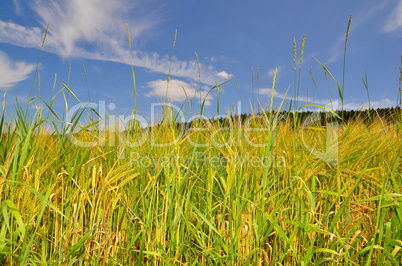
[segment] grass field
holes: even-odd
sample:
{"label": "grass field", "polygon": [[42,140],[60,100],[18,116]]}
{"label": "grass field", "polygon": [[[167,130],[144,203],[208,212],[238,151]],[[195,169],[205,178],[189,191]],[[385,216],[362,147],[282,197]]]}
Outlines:
{"label": "grass field", "polygon": [[[67,121],[53,112],[52,101],[45,104],[45,110],[22,109],[17,102],[11,122],[6,118],[4,101],[0,129],[2,133],[0,147],[0,197],[1,201],[0,230],[0,265],[82,265],[250,265],[306,265],[311,264],[338,265],[399,265],[402,261],[402,163],[400,159],[402,147],[402,112],[396,108],[390,117],[374,116],[364,120],[357,112],[355,118],[341,120],[343,113],[326,110],[329,118],[323,123],[298,119],[298,113],[289,108],[284,117],[273,111],[272,105],[261,108],[262,116],[252,115],[241,121],[229,113],[227,120],[210,122],[195,120],[191,129],[182,135],[171,108],[164,109],[164,119],[150,131],[140,130],[135,122],[128,125],[130,130],[120,134],[114,127],[103,129],[94,112],[88,108],[79,110]],[[59,94],[75,96],[68,85]],[[83,119],[91,122],[85,127],[78,126]],[[295,66],[295,94],[298,94]],[[338,86],[343,106],[343,90]],[[219,85],[210,92],[219,92]]]}

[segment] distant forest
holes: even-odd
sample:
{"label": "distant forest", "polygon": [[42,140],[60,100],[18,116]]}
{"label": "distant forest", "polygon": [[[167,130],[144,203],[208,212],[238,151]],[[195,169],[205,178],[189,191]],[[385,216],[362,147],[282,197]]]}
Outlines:
{"label": "distant forest", "polygon": [[[277,120],[280,122],[288,121],[293,123],[295,115],[298,121],[303,122],[307,119],[311,119],[318,123],[325,125],[327,121],[336,121],[340,123],[346,123],[355,120],[361,120],[367,123],[372,123],[373,121],[380,120],[384,122],[393,122],[400,123],[401,119],[402,111],[401,107],[392,107],[392,108],[364,109],[356,111],[352,110],[346,111],[337,111],[336,113],[341,119],[338,118],[329,112],[325,111],[307,111],[297,112],[281,111],[278,115],[279,119]],[[240,117],[240,121],[243,125],[248,120],[253,118],[257,120],[265,117],[264,113],[251,114],[243,113],[245,114],[231,116],[232,120],[231,123],[238,123]],[[226,118],[212,119],[214,118],[208,120],[211,123],[220,121],[219,122],[224,125],[230,123]],[[177,126],[186,129],[186,130],[192,126],[193,122],[186,122],[184,123],[177,123]],[[277,114],[274,110],[273,117]],[[269,117],[269,113],[265,114]]]}

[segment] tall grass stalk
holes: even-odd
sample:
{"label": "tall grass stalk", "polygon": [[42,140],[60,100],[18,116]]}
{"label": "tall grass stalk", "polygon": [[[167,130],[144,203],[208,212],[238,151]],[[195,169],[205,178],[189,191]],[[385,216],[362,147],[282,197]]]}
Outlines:
{"label": "tall grass stalk", "polygon": [[32,100],[32,94],[35,82],[35,78],[37,74],[39,66],[41,56],[44,46],[47,35],[49,29],[50,23],[48,23],[43,39],[42,45],[40,51],[38,60],[37,65],[35,71],[34,77],[30,92],[29,96],[28,101],[27,107],[25,113],[25,117],[26,119],[28,115],[28,111],[30,103]]}
{"label": "tall grass stalk", "polygon": [[[297,84],[296,86],[297,78],[296,79],[297,71],[296,69],[297,65],[297,55],[296,40],[297,39],[293,38],[293,48],[294,66],[294,92],[293,97],[292,97],[294,102],[296,102],[297,94]],[[297,107],[295,103],[296,109]]]}
{"label": "tall grass stalk", "polygon": [[254,83],[254,72],[253,67],[251,67],[252,75],[252,93],[253,97],[252,106],[252,112],[255,112],[255,98]]}
{"label": "tall grass stalk", "polygon": [[365,72],[365,74],[364,78],[362,74],[361,76],[362,80],[367,93],[368,99],[368,103],[369,107],[368,105],[369,110],[371,109],[370,98],[369,93],[368,80],[367,76],[367,72]]}
{"label": "tall grass stalk", "polygon": [[87,76],[85,66],[83,62],[82,67],[83,65],[83,70],[85,78],[87,88],[88,94],[88,101],[91,102],[91,100],[89,88]]}
{"label": "tall grass stalk", "polygon": [[349,19],[347,28],[346,32],[345,43],[344,53],[343,68],[342,86],[342,95],[341,99],[342,103],[342,118],[344,118],[344,113],[343,115],[344,109],[344,104],[343,99],[345,94],[344,93],[344,86],[346,66],[346,57],[347,43],[350,30],[350,26],[352,21],[352,14],[351,14]]}
{"label": "tall grass stalk", "polygon": [[327,71],[324,69],[325,80],[326,78],[329,94],[330,102],[331,106],[331,110],[334,110],[333,105],[333,103],[331,93],[329,82]]}
{"label": "tall grass stalk", "polygon": [[130,58],[132,74],[133,83],[134,101],[134,112],[138,111],[137,110],[137,105],[136,94],[137,96],[136,87],[135,76],[134,72],[133,61],[132,52],[131,43],[131,39],[130,37],[128,24],[126,23],[127,34],[129,45],[130,54]]}
{"label": "tall grass stalk", "polygon": [[[201,69],[197,53],[195,53],[197,65],[198,66],[199,82],[199,94],[200,110],[200,114],[201,112],[201,104],[202,106],[201,97],[202,99],[201,94],[202,90],[201,83]],[[197,89],[195,92],[194,99],[195,102],[196,93]]]}
{"label": "tall grass stalk", "polygon": [[[402,53],[401,55],[401,64],[399,68],[400,73],[399,82],[399,89],[398,93],[399,99],[399,106],[402,107],[402,86],[401,88],[402,80]],[[398,105],[398,102],[397,103]]]}
{"label": "tall grass stalk", "polygon": [[166,96],[166,100],[168,96],[168,87],[170,79],[171,64],[172,62],[174,51],[175,46],[176,42],[177,34],[177,30],[176,28],[175,32],[173,44],[171,57],[170,59],[168,75],[167,80]]}
{"label": "tall grass stalk", "polygon": [[300,62],[299,66],[299,70],[298,83],[297,87],[296,104],[297,102],[296,108],[298,108],[298,104],[299,92],[300,87],[301,71],[303,59],[304,50],[305,42],[305,35],[303,35],[302,43],[301,48]]}

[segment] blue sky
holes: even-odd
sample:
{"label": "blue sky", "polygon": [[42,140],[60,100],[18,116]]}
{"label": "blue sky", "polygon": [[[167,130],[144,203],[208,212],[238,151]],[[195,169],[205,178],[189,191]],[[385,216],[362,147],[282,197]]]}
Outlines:
{"label": "blue sky", "polygon": [[[257,96],[265,107],[271,94],[274,69],[278,68],[274,106],[278,106],[289,86],[288,99],[294,94],[294,77],[293,38],[296,39],[298,63],[303,35],[306,35],[300,85],[299,105],[307,103],[307,88],[309,92],[309,103],[315,102],[324,105],[329,103],[329,89],[323,70],[313,57],[324,63],[338,81],[342,83],[343,54],[346,30],[350,14],[353,14],[347,50],[345,86],[345,108],[354,109],[367,105],[367,95],[361,76],[367,73],[372,107],[395,107],[399,82],[402,46],[402,1],[208,1],[120,1],[79,0],[65,1],[37,0],[31,1],[13,0],[0,2],[0,92],[6,93],[6,105],[11,109],[17,97],[23,105],[27,103],[46,26],[51,23],[39,66],[40,82],[40,96],[48,101],[52,97],[55,74],[58,81],[67,83],[70,63],[71,71],[69,82],[74,93],[83,101],[88,100],[88,92],[82,64],[85,65],[91,101],[113,103],[117,106],[114,113],[130,113],[134,106],[133,88],[126,23],[129,27],[133,53],[133,61],[136,81],[138,109],[148,118],[152,103],[158,103],[166,94],[166,83],[175,30],[177,35],[172,62],[168,96],[170,101],[187,109],[184,87],[191,99],[195,92],[205,97],[206,93],[216,82],[220,83],[235,77],[238,85],[233,80],[222,87],[220,105],[222,113],[242,100],[242,112],[250,112],[251,105],[257,106]],[[206,113],[212,117],[217,111],[217,96],[214,90],[206,99]],[[340,98],[334,82],[330,79],[329,84],[333,101]],[[57,111],[63,110],[63,98],[60,93],[55,100]],[[199,77],[195,53],[197,53],[201,69],[201,87]],[[39,94],[37,77],[32,94]],[[318,89],[313,84],[310,74],[311,67]],[[69,106],[77,103],[69,96]],[[254,89],[252,85],[252,67],[254,71]],[[257,81],[257,65],[259,69],[259,85]],[[55,91],[62,88],[57,81]]]}

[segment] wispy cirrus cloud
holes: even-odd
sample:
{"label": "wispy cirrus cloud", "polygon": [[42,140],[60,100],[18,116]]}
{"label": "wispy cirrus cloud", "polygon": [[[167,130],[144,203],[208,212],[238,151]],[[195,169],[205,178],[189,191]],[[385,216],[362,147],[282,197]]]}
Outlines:
{"label": "wispy cirrus cloud", "polygon": [[40,48],[42,43],[42,39],[45,31],[38,27],[27,27],[16,24],[13,22],[6,22],[0,20],[0,42],[23,47],[30,48]]}
{"label": "wispy cirrus cloud", "polygon": [[15,7],[15,11],[17,14],[21,14],[21,10],[22,10],[19,0],[13,0],[14,5]]}
{"label": "wispy cirrus cloud", "polygon": [[4,91],[9,89],[15,85],[15,84],[28,78],[29,75],[35,70],[36,66],[35,64],[30,64],[23,61],[19,62],[13,62],[4,52],[0,51],[0,90]]}
{"label": "wispy cirrus cloud", "polygon": [[131,2],[123,1],[108,1],[94,0],[82,1],[78,0],[62,1],[47,0],[45,1],[36,1],[31,7],[39,17],[39,22],[44,29],[50,22],[49,38],[52,39],[50,44],[56,53],[64,57],[72,56],[76,51],[81,49],[88,50],[89,45],[92,50],[103,51],[108,50],[117,44],[127,43],[127,34],[125,26],[126,21],[131,29],[130,35],[134,42],[138,38],[145,32],[149,30],[164,20],[159,10],[144,10],[147,8],[138,1]]}
{"label": "wispy cirrus cloud", "polygon": [[[25,27],[10,21],[0,21],[0,42],[23,47],[33,47],[38,49],[41,47],[43,35],[48,22],[51,24],[45,44],[45,50],[65,58],[72,57],[79,57],[97,60],[117,62],[127,64],[131,64],[127,38],[126,21],[129,27],[132,43],[136,44],[138,40],[157,25],[166,20],[160,9],[151,9],[139,1],[132,2],[121,0],[110,2],[111,1],[92,0],[82,1],[78,0],[64,1],[47,0],[43,1],[35,1],[31,6],[32,10],[38,15],[40,27]],[[134,66],[146,68],[152,72],[169,74],[170,57],[153,52],[146,52],[138,49],[133,51],[133,62]],[[171,75],[198,81],[199,75],[197,62],[193,60],[181,60],[173,57],[170,71]],[[209,85],[215,84],[215,77],[220,82],[224,81],[225,77],[216,73],[224,73],[216,70],[213,66],[200,63],[201,77],[202,82]]]}
{"label": "wispy cirrus cloud", "polygon": [[[377,3],[373,5],[365,7],[353,13],[353,19],[350,26],[350,30],[348,38],[353,37],[353,32],[357,31],[360,26],[364,25],[368,20],[375,18],[378,13],[389,5],[389,1],[382,1],[381,3]],[[329,53],[328,59],[324,63],[324,65],[327,65],[337,61],[341,58],[344,52],[345,47],[346,33],[346,20],[345,22],[345,26],[344,30],[339,33],[339,37],[334,41],[334,45],[328,50],[328,55]]]}
{"label": "wispy cirrus cloud", "polygon": [[385,33],[389,33],[402,30],[402,1],[398,1],[398,2],[391,13],[388,17],[384,26],[382,30]]}

